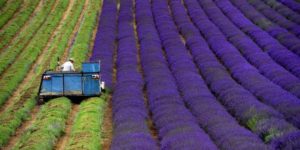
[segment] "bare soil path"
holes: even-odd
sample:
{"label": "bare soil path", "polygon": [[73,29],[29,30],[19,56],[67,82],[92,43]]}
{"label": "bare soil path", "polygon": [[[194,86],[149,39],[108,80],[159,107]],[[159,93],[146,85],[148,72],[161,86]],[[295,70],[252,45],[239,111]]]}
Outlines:
{"label": "bare soil path", "polygon": [[29,4],[29,0],[23,0],[23,2],[20,7],[16,10],[11,18],[12,19],[9,19],[1,29],[0,32],[4,31],[2,30],[8,27],[14,19],[14,18],[20,14],[20,12],[22,12],[25,8],[26,10],[27,5]]}
{"label": "bare soil path", "polygon": [[73,104],[72,106],[72,110],[70,112],[68,119],[66,123],[66,125],[65,129],[64,134],[58,141],[55,147],[56,150],[64,150],[70,137],[71,132],[74,120],[78,111],[79,111],[79,104]]}
{"label": "bare soil path", "polygon": [[104,116],[102,130],[103,138],[102,136],[101,142],[100,140],[103,150],[109,150],[111,145],[112,139],[113,130],[112,127],[113,126],[112,123],[112,109],[111,98],[111,94],[108,98],[108,104],[104,112]]}
{"label": "bare soil path", "polygon": [[[71,3],[72,0],[70,2],[67,9],[64,14],[62,19],[57,27],[52,33],[51,37],[49,38],[47,43],[45,47],[43,49],[41,53],[38,57],[34,64],[32,65],[30,70],[29,72],[24,79],[19,85],[13,93],[0,110],[0,114],[3,112],[12,105],[16,103],[21,96],[27,91],[25,90],[29,88],[28,87],[32,85],[31,83],[39,77],[39,76],[36,75],[36,68],[39,66],[43,66],[45,69],[47,66],[48,62],[46,58],[48,58],[47,55],[50,55],[50,52],[48,51],[51,44],[58,31],[60,30],[63,23],[66,17],[70,12],[70,9],[73,5],[73,3]],[[55,7],[53,7],[51,11],[52,12],[54,11]],[[56,6],[59,1],[57,0],[55,6]]]}
{"label": "bare soil path", "polygon": [[[49,61],[50,57],[47,57],[47,55],[51,55],[51,52],[49,52],[49,48],[54,38],[61,29],[62,25],[69,14],[71,9],[73,5],[74,0],[70,0],[68,7],[64,13],[62,18],[55,30],[52,33],[46,45],[43,49],[41,53],[38,57],[36,61],[32,66],[29,72],[24,79],[17,89],[13,94],[8,100],[7,102],[1,110],[0,114],[13,105],[24,102],[23,98],[27,98],[22,96],[24,93],[28,93],[27,88],[31,86],[36,86],[39,84],[34,84],[40,80],[36,80],[37,77],[39,77],[36,73],[35,71],[37,67],[41,65],[41,66],[45,68],[49,63]],[[5,149],[11,149],[13,146],[18,140],[23,132],[32,124],[35,119],[38,112],[39,112],[40,106],[36,105],[34,108],[30,113],[30,117],[27,121],[23,122],[21,126],[18,128],[15,136],[11,137]],[[53,11],[55,7],[54,6],[51,12]],[[36,89],[34,88],[28,88],[31,89]],[[56,1],[56,5],[58,1]]]}
{"label": "bare soil path", "polygon": [[[147,109],[149,118],[147,120],[147,124],[153,139],[157,142],[158,141],[158,133],[157,129],[156,129],[152,119],[152,115],[149,106],[149,102],[146,89],[143,90],[145,104]],[[133,13],[133,19],[134,17],[133,24],[134,31],[136,42],[138,53],[137,57],[138,65],[138,70],[142,75],[144,78],[144,73],[142,68],[141,61],[140,49],[140,45],[138,41],[137,26],[136,27],[135,13]],[[135,7],[135,4],[134,5]]]}
{"label": "bare soil path", "polygon": [[[29,26],[31,21],[41,9],[43,6],[44,2],[41,0],[33,12],[30,16],[29,18],[23,26],[19,31],[20,32],[17,32],[12,39],[7,45],[0,49],[0,55],[3,50],[4,50],[14,42],[18,37],[20,33],[25,32],[28,27]],[[0,31],[2,32],[2,29],[4,29],[3,27]]]}
{"label": "bare soil path", "polygon": [[85,3],[80,15],[79,19],[73,31],[72,35],[69,40],[68,43],[66,50],[65,50],[63,55],[60,59],[60,64],[61,64],[67,60],[69,56],[70,51],[77,36],[77,34],[83,21],[84,17],[84,13],[86,10],[88,6],[89,2],[89,0],[85,0]]}
{"label": "bare soil path", "polygon": [[29,118],[27,119],[29,120],[24,121],[22,124],[17,130],[14,136],[12,136],[10,140],[6,146],[2,148],[4,149],[2,150],[11,150],[16,143],[17,143],[21,136],[24,131],[29,128],[36,119],[38,111],[40,110],[40,106],[38,106],[33,109],[31,114]]}

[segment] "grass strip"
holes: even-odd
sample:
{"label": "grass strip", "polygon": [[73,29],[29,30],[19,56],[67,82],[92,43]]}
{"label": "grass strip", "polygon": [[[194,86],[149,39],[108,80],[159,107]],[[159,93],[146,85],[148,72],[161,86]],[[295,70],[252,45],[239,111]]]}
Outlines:
{"label": "grass strip", "polygon": [[9,43],[13,38],[20,30],[23,26],[28,20],[31,15],[37,6],[39,2],[39,0],[25,0],[25,2],[22,7],[22,9],[18,15],[14,18],[13,19],[9,25],[9,26],[3,28],[3,29],[0,33],[0,50],[4,47],[8,45]]}
{"label": "grass strip", "polygon": [[[57,36],[60,38],[55,38],[49,49],[50,51],[54,50],[56,51],[51,58],[50,62],[56,62],[58,57],[60,57],[63,55],[64,51],[67,47],[72,34],[75,27],[80,18],[81,13],[82,13],[85,2],[86,1],[76,1],[75,0],[74,5],[71,11],[72,12],[68,18],[65,21],[62,27],[63,31],[62,29],[63,32],[58,33]],[[54,70],[57,64],[55,63],[51,63],[49,69],[50,69]]]}
{"label": "grass strip", "polygon": [[23,2],[22,0],[13,0],[11,1],[5,6],[0,14],[0,28],[1,28],[6,24],[8,20],[12,18],[14,14],[20,7]]}
{"label": "grass strip", "polygon": [[68,4],[69,1],[59,1],[58,5],[56,7],[55,11],[52,12],[48,18],[49,19],[45,22],[45,26],[44,26],[38,31],[36,35],[32,40],[31,42],[21,54],[17,61],[16,60],[14,64],[12,64],[8,71],[4,73],[0,81],[0,106],[2,105],[13,92],[18,85],[23,79],[31,67],[31,66],[37,58],[42,49],[44,48],[47,43],[49,38],[50,38],[52,33],[55,29],[59,23],[61,19],[65,9],[67,8]]}
{"label": "grass strip", "polygon": [[51,9],[55,3],[55,0],[46,0],[40,10],[36,12],[36,14],[29,23],[26,29],[24,29],[22,33],[21,31],[19,34],[8,47],[4,50],[2,52],[0,56],[0,76],[6,68],[10,65],[13,64],[14,61],[17,57],[27,45],[28,44],[32,41],[34,37],[32,37],[38,33],[36,32],[43,32],[39,30],[42,26],[42,25],[47,26],[47,24],[51,24],[49,23],[45,23],[46,20],[50,20],[48,18],[52,17],[47,15],[50,15]]}
{"label": "grass strip", "polygon": [[74,121],[72,129],[71,136],[66,147],[67,150],[75,150],[79,149],[90,150],[97,150],[102,149],[100,141],[102,136],[103,136],[101,130],[103,121],[104,109],[107,105],[107,103],[105,100],[107,97],[107,95],[103,95],[102,97],[98,98],[99,97],[90,98],[84,101],[80,104],[80,108],[78,113]]}
{"label": "grass strip", "polygon": [[39,113],[38,114],[36,121],[23,133],[20,139],[16,144],[13,149],[14,150],[22,149],[25,150],[39,150],[37,149],[49,150],[53,149],[54,146],[57,140],[63,133],[65,127],[65,123],[67,119],[69,113],[71,109],[71,104],[70,100],[64,97],[60,97],[62,98],[57,98],[50,101],[44,105],[42,107]]}
{"label": "grass strip", "polygon": [[75,69],[80,70],[81,68],[81,63],[85,61],[87,59],[87,55],[90,50],[91,52],[90,45],[90,41],[92,41],[93,35],[93,31],[97,24],[97,19],[100,8],[101,1],[99,0],[91,0],[89,3],[87,10],[84,15],[84,19],[81,25],[76,38],[70,52],[70,57],[74,58],[75,60],[75,66],[77,66],[77,68]]}
{"label": "grass strip", "polygon": [[5,6],[8,0],[0,0],[0,10]]}
{"label": "grass strip", "polygon": [[82,8],[84,4],[84,1],[75,1],[68,17],[65,21],[62,27],[58,32],[56,37],[53,39],[53,43],[49,49],[47,57],[43,61],[42,65],[37,66],[35,69],[36,73],[32,80],[31,80],[23,91],[27,91],[20,97],[15,99],[14,104],[3,113],[0,117],[0,147],[4,145],[8,141],[10,136],[15,132],[17,128],[21,125],[22,121],[28,117],[30,112],[36,104],[36,94],[37,96],[40,80],[34,80],[41,77],[40,76],[48,65],[52,66],[56,66],[56,59],[52,59],[54,54],[62,54],[67,45],[69,38],[80,15]]}
{"label": "grass strip", "polygon": [[[0,149],[7,143],[11,135],[15,133],[16,130],[21,124],[24,119],[28,118],[30,112],[36,104],[36,100],[35,95],[30,95],[32,96],[27,97],[27,101],[23,104],[20,106],[15,107],[8,109],[5,113],[1,114],[0,119]],[[37,89],[36,91],[31,91],[35,93],[36,93]],[[19,108],[20,109],[15,109],[15,108]]]}

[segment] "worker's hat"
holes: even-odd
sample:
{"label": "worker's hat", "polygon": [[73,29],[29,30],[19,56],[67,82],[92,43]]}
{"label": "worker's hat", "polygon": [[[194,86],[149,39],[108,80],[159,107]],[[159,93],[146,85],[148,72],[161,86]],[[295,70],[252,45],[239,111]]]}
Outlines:
{"label": "worker's hat", "polygon": [[73,58],[69,58],[69,62],[70,61],[74,62],[74,59]]}

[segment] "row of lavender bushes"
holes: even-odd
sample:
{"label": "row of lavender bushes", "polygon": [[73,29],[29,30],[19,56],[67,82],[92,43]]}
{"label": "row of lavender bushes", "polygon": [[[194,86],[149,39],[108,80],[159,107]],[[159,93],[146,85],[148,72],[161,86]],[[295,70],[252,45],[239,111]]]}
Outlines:
{"label": "row of lavender bushes", "polygon": [[295,11],[294,11],[288,7],[276,0],[262,0],[265,4],[269,5],[272,9],[276,10],[276,11],[288,19],[298,24],[300,24],[300,15],[299,13],[295,13]]}
{"label": "row of lavender bushes", "polygon": [[290,32],[294,34],[298,37],[300,37],[300,26],[297,24],[289,20],[282,15],[277,12],[262,1],[258,0],[248,0],[249,3],[254,7],[262,14],[267,18],[274,23],[275,23],[286,29]]}
{"label": "row of lavender bushes", "polygon": [[[208,41],[213,39],[214,43],[209,43],[211,49],[226,67],[232,75],[232,77],[240,83],[244,87],[257,97],[264,103],[273,107],[280,112],[285,115],[285,118],[296,126],[300,128],[300,101],[297,97],[286,91],[279,86],[273,83],[265,77],[259,73],[257,69],[248,63],[241,55],[237,49],[234,45],[238,45],[240,43],[244,43],[246,46],[248,43],[242,40],[236,41],[232,44],[228,42],[226,38],[218,28],[218,27],[208,20],[208,25],[211,27],[210,32],[202,31]],[[214,4],[211,0],[202,0],[198,3],[203,7],[198,11],[202,10],[203,12],[202,16],[205,16],[205,13],[207,13],[207,17],[213,20],[219,20],[219,21],[214,21],[220,24],[217,24],[223,28],[228,29],[229,24],[219,23],[220,22],[224,22],[225,18],[219,17],[220,12],[216,11],[218,10]],[[257,65],[260,66],[260,64]]]}
{"label": "row of lavender bushes", "polygon": [[[212,1],[208,1],[211,6],[209,9],[205,8],[208,15],[211,19],[214,24],[218,26],[218,27],[226,37],[228,41],[230,41],[235,47],[239,49],[239,50],[247,60],[259,70],[259,72],[275,83],[297,96],[300,97],[300,79],[293,75],[286,69],[275,62],[268,54],[263,51],[263,49],[258,46],[259,45],[250,39],[252,38],[249,37],[232,23]],[[223,1],[216,1],[216,5],[217,4]],[[214,13],[209,13],[213,11]]]}
{"label": "row of lavender bushes", "polygon": [[253,23],[240,12],[237,8],[232,5],[230,1],[226,0],[215,0],[215,2],[222,11],[230,20],[233,23],[242,31],[248,35],[259,46],[267,53],[272,57],[272,59],[294,74],[295,76],[300,77],[300,60],[298,56],[290,51],[279,42],[266,32],[259,27],[257,26]]}
{"label": "row of lavender bushes", "polygon": [[300,6],[299,1],[297,2],[293,0],[277,0],[279,1],[283,4],[287,6],[293,10],[298,13],[300,13]]}
{"label": "row of lavender bushes", "polygon": [[296,36],[293,34],[288,32],[286,29],[282,28],[276,24],[274,23],[273,23],[260,13],[250,4],[245,0],[230,0],[245,16],[251,20],[258,26],[262,28],[275,38],[281,43],[289,49],[299,56],[300,56],[300,39]]}
{"label": "row of lavender bushes", "polygon": [[[274,142],[282,138],[289,139],[295,135],[299,135],[299,131],[297,128],[286,122],[282,115],[270,107],[261,103],[249,92],[231,78],[227,71],[217,59],[209,48],[210,44],[212,48],[215,42],[215,40],[220,34],[215,35],[215,38],[208,39],[208,36],[215,33],[213,29],[215,28],[210,21],[200,6],[197,0],[186,0],[185,3],[190,17],[197,28],[197,29],[191,24],[186,26],[190,27],[191,32],[184,34],[186,38],[187,44],[198,66],[206,81],[210,86],[211,90],[218,96],[218,98],[227,109],[232,114],[243,124],[263,138],[267,142]],[[204,38],[196,31],[199,29],[204,36]],[[186,30],[187,27],[180,30]],[[187,15],[183,15],[182,18]],[[221,42],[220,40],[217,44]],[[188,21],[183,22],[187,23]]]}
{"label": "row of lavender bushes", "polygon": [[[216,99],[210,91],[201,77],[192,59],[189,55],[187,50],[181,40],[179,34],[171,16],[168,11],[168,6],[166,0],[153,0],[153,8],[157,8],[158,5],[160,9],[153,9],[155,21],[164,47],[169,64],[173,74],[175,77],[180,90],[187,105],[197,119],[202,128],[208,133],[220,149],[234,149],[238,150],[243,149],[268,149],[268,146],[264,144],[262,140],[256,135],[240,125],[226,110]],[[170,1],[170,6],[172,10],[174,18],[180,29],[187,35],[192,31],[187,28],[185,28],[189,23],[186,17],[184,16],[185,12],[184,8],[181,6],[180,1]]]}
{"label": "row of lavender bushes", "polygon": [[300,80],[295,76],[286,70],[286,69],[279,65],[267,54],[249,37],[244,33],[237,28],[219,9],[212,1],[205,1],[201,1],[202,4],[211,5],[208,7],[203,7],[209,17],[212,21],[220,30],[215,32],[220,32],[221,30],[229,42],[237,48],[248,61],[257,68],[259,72],[272,81],[300,98]]}
{"label": "row of lavender bushes", "polygon": [[141,62],[144,73],[150,110],[153,116],[153,121],[158,131],[158,135],[160,142],[160,149],[204,149],[208,150],[217,148],[216,146],[206,133],[200,128],[195,117],[191,113],[185,106],[183,100],[178,92],[176,84],[171,72],[169,69],[162,50],[161,42],[156,30],[152,15],[150,2],[141,0],[136,0],[136,14],[137,28],[141,52]]}
{"label": "row of lavender bushes", "polygon": [[145,103],[143,93],[143,88],[144,82],[141,74],[138,70],[138,63],[137,59],[138,53],[136,45],[134,30],[133,25],[133,0],[120,0],[120,8],[118,16],[118,39],[117,62],[116,60],[117,68],[117,80],[116,84],[114,88],[112,100],[113,114],[113,137],[111,149],[113,150],[124,149],[133,149],[154,150],[159,148],[155,141],[152,137],[150,133],[149,129],[147,125],[148,113]]}
{"label": "row of lavender bushes", "polygon": [[117,9],[116,0],[104,0],[102,10],[98,27],[94,44],[92,56],[90,57],[90,61],[97,61],[101,60],[101,69],[102,79],[105,83],[107,89],[111,89],[113,85],[113,59],[115,46],[117,17]]}

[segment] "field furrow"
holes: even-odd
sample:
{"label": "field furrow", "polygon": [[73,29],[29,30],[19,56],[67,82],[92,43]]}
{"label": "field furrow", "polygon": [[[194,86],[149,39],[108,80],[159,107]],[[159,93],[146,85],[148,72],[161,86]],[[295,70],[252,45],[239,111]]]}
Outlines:
{"label": "field furrow", "polygon": [[273,23],[264,16],[257,11],[252,5],[247,2],[247,0],[230,0],[232,4],[234,4],[236,8],[237,8],[249,19],[259,27],[266,31],[272,36],[277,39],[280,43],[299,56],[300,56],[300,39],[294,35],[288,32],[286,29],[282,28],[276,24]]}
{"label": "field furrow", "polygon": [[[299,56],[298,56],[290,51],[279,42],[266,32],[262,29],[258,27],[242,14],[237,8],[232,5],[230,1],[226,1],[216,0],[215,1],[218,6],[222,11],[236,26],[250,37],[258,44],[261,48],[262,49],[272,57],[272,59],[278,63],[291,72],[300,79],[300,61]],[[227,9],[228,6],[231,9]]]}
{"label": "field furrow", "polygon": [[284,16],[288,19],[298,24],[300,24],[300,19],[299,21],[300,15],[300,14],[294,13],[294,11],[293,11],[284,5],[279,2],[275,0],[263,0],[263,2],[264,2],[279,13]]}
{"label": "field furrow", "polygon": [[1,9],[0,16],[0,29],[3,28],[4,25],[11,19],[21,6],[24,1],[25,0],[9,0],[6,4],[4,8]]}
{"label": "field furrow", "polygon": [[99,142],[103,136],[101,131],[103,122],[103,119],[104,107],[106,107],[106,103],[105,98],[106,100],[107,96],[103,96],[99,98],[96,97],[88,99],[84,100],[86,101],[81,102],[79,110],[74,120],[70,136],[65,147],[66,150],[72,150],[83,149],[92,150],[103,149],[101,148],[102,146],[100,142]]}
{"label": "field furrow", "polygon": [[69,99],[62,97],[63,98],[58,98],[48,102],[44,105],[41,108],[38,114],[36,119],[28,129],[24,132],[19,140],[12,149],[14,150],[21,149],[45,149],[43,150],[50,149],[48,150],[53,149],[58,138],[63,134],[63,130],[65,129],[65,123],[67,119],[69,113],[71,109],[71,103]]}
{"label": "field furrow", "polygon": [[67,143],[69,140],[71,136],[72,126],[73,128],[73,123],[75,122],[75,118],[79,110],[79,105],[75,104],[73,104],[71,109],[70,114],[69,112],[68,118],[66,122],[65,129],[63,135],[59,138],[57,143],[56,144],[55,149],[58,150],[64,150],[66,148],[67,144]]}
{"label": "field furrow", "polygon": [[[175,30],[176,28],[168,11],[168,4],[165,2],[156,3],[164,8],[161,12],[157,12],[157,16],[154,17],[156,22],[157,28],[160,34],[161,39],[165,39],[169,33],[174,38],[167,39],[162,42],[166,52],[166,56],[170,67],[176,80],[178,86],[187,105],[190,110],[196,117],[200,125],[210,136],[218,146],[221,149],[237,149],[235,150],[243,149],[246,144],[251,149],[266,149],[268,148],[258,136],[252,133],[244,127],[239,125],[239,124],[216,99],[210,91],[201,77],[196,67],[186,49],[185,49],[178,32]],[[181,18],[174,18],[178,23],[180,19],[184,19],[183,15],[185,15],[185,10],[181,3],[171,2],[170,5],[174,15]],[[182,26],[182,31],[189,38],[186,26]],[[165,27],[160,24],[163,21],[168,21],[169,26]],[[179,22],[187,24],[189,20],[186,17],[185,21]],[[225,133],[224,139],[219,137]],[[165,16],[160,18],[158,14]],[[228,145],[223,143],[230,143],[233,145]],[[177,24],[180,26],[184,24]],[[232,132],[234,129],[236,132]],[[210,116],[209,118],[205,116]],[[237,140],[242,139],[244,140]]]}
{"label": "field furrow", "polygon": [[[8,126],[11,130],[6,136],[10,137],[8,136],[13,133],[14,131],[29,114],[35,103],[36,105],[36,95],[38,91],[40,80],[36,80],[36,78],[40,78],[40,75],[44,72],[44,68],[48,68],[50,66],[55,66],[57,63],[56,59],[52,59],[54,54],[61,54],[65,51],[68,40],[60,40],[63,38],[69,37],[73,30],[73,28],[68,28],[73,26],[74,27],[79,16],[81,12],[80,10],[76,12],[84,3],[77,2],[72,5],[73,2],[70,2],[68,8],[64,15],[70,16],[65,20],[60,22],[60,24],[57,29],[52,36],[47,45],[33,67],[31,69],[25,80],[31,81],[23,85],[22,83],[23,87],[18,89],[21,93],[17,96],[10,99],[6,105],[5,109],[2,109],[1,114],[0,120],[11,120],[1,124],[1,128],[2,126],[5,130]],[[49,43],[56,44],[49,47]],[[22,111],[25,114],[21,114]]]}
{"label": "field furrow", "polygon": [[299,39],[300,35],[300,25],[297,24],[287,19],[279,14],[278,13],[263,2],[258,0],[248,0],[249,3],[257,10],[267,18],[274,23],[278,25],[283,28],[287,29],[290,33],[292,33],[298,37]]}
{"label": "field furrow", "polygon": [[57,7],[53,8],[53,13],[51,13],[45,26],[42,27],[36,35],[26,47],[24,51],[20,54],[16,61],[11,65],[7,71],[3,73],[0,79],[0,94],[1,92],[0,101],[0,106],[2,105],[13,92],[19,84],[24,78],[31,67],[42,51],[47,45],[50,39],[52,34],[58,25],[64,12],[68,5],[68,1],[63,1],[65,2],[57,2]]}
{"label": "field furrow", "polygon": [[21,137],[21,136],[32,124],[36,119],[38,111],[40,110],[40,107],[35,107],[32,111],[29,117],[25,120],[24,121],[21,126],[17,129],[15,133],[9,140],[6,146],[1,149],[5,150],[11,150],[13,147],[18,141]]}
{"label": "field furrow", "polygon": [[[37,32],[43,25],[47,19],[49,14],[51,10],[55,8],[55,2],[57,1],[47,1],[43,3],[42,2],[40,3],[35,11],[36,15],[25,25],[19,33],[14,36],[14,37],[6,47],[3,47],[6,49],[3,49],[0,55],[0,72],[1,76],[4,73],[5,69],[9,67],[14,61],[21,52],[23,52],[24,48],[29,45],[30,41],[31,43],[31,38],[33,38],[37,33]],[[5,44],[7,43],[2,43]]]}
{"label": "field furrow", "polygon": [[[130,150],[134,149],[145,150],[294,150],[300,149],[300,27],[299,0],[145,0],[0,0],[0,150],[100,150]],[[66,61],[73,63],[75,69],[74,73],[62,71],[62,66]],[[96,89],[100,90],[98,96],[88,94]],[[91,72],[86,69],[98,70],[96,63],[100,65],[100,72]],[[61,96],[51,95],[63,89]],[[80,86],[83,96],[78,96]],[[82,74],[79,87],[79,75],[74,74]]]}

